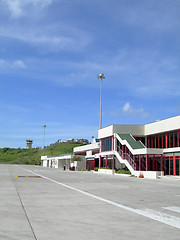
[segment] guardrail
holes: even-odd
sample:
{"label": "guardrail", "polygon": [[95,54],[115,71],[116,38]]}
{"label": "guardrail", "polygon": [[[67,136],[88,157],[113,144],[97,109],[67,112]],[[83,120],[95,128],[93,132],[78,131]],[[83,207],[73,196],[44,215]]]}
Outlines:
{"label": "guardrail", "polygon": [[117,151],[122,159],[127,160],[131,167],[135,170],[136,170],[136,164],[134,160],[135,159],[132,159],[128,153],[124,153],[122,150],[122,148],[121,150],[119,146],[117,146]]}

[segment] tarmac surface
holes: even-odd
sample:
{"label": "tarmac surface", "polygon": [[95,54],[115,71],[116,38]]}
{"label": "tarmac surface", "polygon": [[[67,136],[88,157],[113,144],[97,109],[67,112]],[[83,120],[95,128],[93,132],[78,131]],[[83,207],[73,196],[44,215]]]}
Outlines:
{"label": "tarmac surface", "polygon": [[46,168],[39,166],[30,166],[8,165],[0,164],[0,240],[31,240],[35,239],[40,240],[56,240],[60,239],[67,240],[72,239],[89,240],[104,239],[102,240],[119,239],[123,240],[130,239],[147,239],[180,240],[180,178],[172,177],[163,177],[162,179],[152,180],[133,178],[128,176],[106,175],[89,172],[80,172],[62,171],[58,169]]}

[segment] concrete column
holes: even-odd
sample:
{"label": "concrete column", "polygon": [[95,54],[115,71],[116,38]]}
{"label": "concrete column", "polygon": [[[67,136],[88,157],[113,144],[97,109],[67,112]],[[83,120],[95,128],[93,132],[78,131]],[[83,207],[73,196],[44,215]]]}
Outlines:
{"label": "concrete column", "polygon": [[114,137],[114,147],[115,145],[114,150],[117,151],[117,138]]}
{"label": "concrete column", "polygon": [[147,136],[145,136],[145,144],[146,148],[148,144],[147,141]]}
{"label": "concrete column", "polygon": [[112,165],[112,170],[114,170],[115,165],[114,160],[115,162],[114,156],[113,154],[113,158],[112,162],[113,160]]}

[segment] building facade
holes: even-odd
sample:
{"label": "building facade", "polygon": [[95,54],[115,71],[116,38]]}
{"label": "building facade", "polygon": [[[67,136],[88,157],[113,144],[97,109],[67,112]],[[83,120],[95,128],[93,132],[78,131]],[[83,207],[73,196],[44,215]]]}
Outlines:
{"label": "building facade", "polygon": [[41,156],[41,165],[45,167],[56,168],[63,170],[68,170],[72,168],[74,168],[74,170],[84,169],[87,167],[85,166],[86,162],[85,159],[82,155],[79,160],[80,161],[74,161],[74,155],[72,154],[63,154],[65,155],[53,156]]}
{"label": "building facade", "polygon": [[74,148],[74,155],[83,155],[86,159],[86,168],[92,170],[96,167],[100,168],[111,169],[113,170],[121,168],[125,166],[130,170],[131,174],[137,176],[141,173],[145,176],[153,176],[157,177],[159,175],[180,176],[180,116],[177,116],[144,125],[113,125],[103,128],[98,131],[98,137],[99,141],[80,147]]}

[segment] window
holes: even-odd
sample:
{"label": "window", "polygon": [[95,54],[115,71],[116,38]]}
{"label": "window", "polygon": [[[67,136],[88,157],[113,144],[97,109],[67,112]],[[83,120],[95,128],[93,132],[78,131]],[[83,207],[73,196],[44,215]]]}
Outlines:
{"label": "window", "polygon": [[166,137],[167,136],[163,135],[163,148],[166,148]]}
{"label": "window", "polygon": [[174,147],[173,141],[174,143],[173,138],[173,132],[171,132],[170,135],[170,146],[171,148]]}
{"label": "window", "polygon": [[159,138],[159,144],[158,148],[162,148],[162,135],[160,135]]}
{"label": "window", "polygon": [[174,134],[174,141],[175,147],[178,147],[179,143],[178,145],[178,134],[177,130]]}
{"label": "window", "polygon": [[105,138],[101,140],[101,151],[111,151],[112,149],[112,137],[107,137],[109,138]]}
{"label": "window", "polygon": [[176,174],[177,176],[180,175],[179,172],[179,157],[178,155],[175,159],[176,163],[175,161],[176,170]]}
{"label": "window", "polygon": [[173,169],[174,171],[173,166],[173,157],[170,157],[170,175],[173,175]]}
{"label": "window", "polygon": [[180,130],[175,130],[177,131],[165,132],[160,134],[147,136],[148,148],[168,148],[179,147],[180,145]]}

